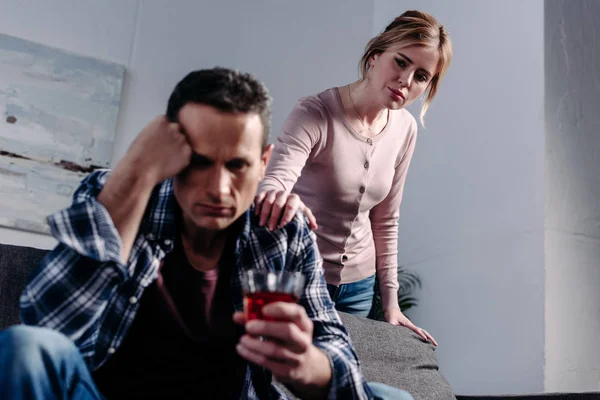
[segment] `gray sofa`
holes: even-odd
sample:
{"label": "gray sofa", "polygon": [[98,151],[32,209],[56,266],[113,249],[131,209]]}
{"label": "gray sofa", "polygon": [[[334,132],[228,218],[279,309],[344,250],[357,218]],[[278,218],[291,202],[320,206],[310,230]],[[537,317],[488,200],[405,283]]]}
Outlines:
{"label": "gray sofa", "polygon": [[[362,364],[363,372],[367,380],[380,382],[407,390],[418,400],[442,400],[455,398],[449,384],[439,372],[433,345],[424,342],[415,334],[407,329],[392,326],[386,323],[343,314],[341,316],[355,346]],[[33,248],[0,244],[0,329],[19,323],[18,306],[19,295],[27,277],[34,267],[39,264],[47,251]],[[586,394],[546,394],[522,396],[457,396],[457,400],[516,399],[583,400],[600,399],[600,393],[588,393]]]}

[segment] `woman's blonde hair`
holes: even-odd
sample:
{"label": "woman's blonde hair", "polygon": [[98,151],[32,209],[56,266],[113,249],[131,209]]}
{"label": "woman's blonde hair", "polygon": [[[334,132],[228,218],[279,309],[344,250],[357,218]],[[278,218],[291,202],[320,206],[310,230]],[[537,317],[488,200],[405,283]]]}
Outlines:
{"label": "woman's blonde hair", "polygon": [[438,48],[440,55],[436,73],[432,78],[427,89],[427,95],[421,107],[420,118],[421,124],[429,106],[437,92],[440,81],[450,65],[452,54],[452,47],[448,32],[432,15],[420,11],[410,10],[397,17],[388,25],[384,31],[369,41],[365,47],[365,51],[360,61],[360,71],[363,79],[366,78],[369,65],[369,59],[376,54],[382,53],[392,46],[400,45],[405,46],[417,45],[424,46],[433,46]]}

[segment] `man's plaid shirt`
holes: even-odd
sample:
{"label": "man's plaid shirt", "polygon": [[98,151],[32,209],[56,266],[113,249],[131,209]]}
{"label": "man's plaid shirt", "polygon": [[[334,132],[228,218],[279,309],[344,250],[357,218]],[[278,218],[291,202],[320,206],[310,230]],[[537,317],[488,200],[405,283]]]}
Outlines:
{"label": "man's plaid shirt", "polygon": [[[47,255],[30,278],[21,296],[21,317],[25,324],[48,327],[61,332],[75,342],[88,365],[93,370],[104,364],[113,353],[117,351],[134,319],[145,288],[156,279],[158,268],[167,253],[173,249],[177,204],[173,194],[172,180],[167,180],[157,187],[151,197],[127,264],[120,262],[121,243],[120,237],[107,210],[96,200],[109,175],[109,169],[91,173],[75,192],[72,206],[51,215],[48,220],[52,233],[60,244]],[[358,359],[328,294],[323,276],[322,261],[318,251],[314,234],[309,228],[305,219],[299,213],[293,221],[283,228],[271,232],[259,226],[252,207],[242,216],[244,223],[235,245],[235,262],[231,285],[232,300],[235,310],[243,310],[241,286],[241,272],[248,268],[264,268],[275,271],[286,270],[301,270],[307,278],[305,290],[299,301],[314,324],[313,343],[329,357],[333,374],[328,399],[372,398],[371,393],[359,370]],[[287,398],[271,382],[271,373],[250,363],[242,393],[243,398]]]}

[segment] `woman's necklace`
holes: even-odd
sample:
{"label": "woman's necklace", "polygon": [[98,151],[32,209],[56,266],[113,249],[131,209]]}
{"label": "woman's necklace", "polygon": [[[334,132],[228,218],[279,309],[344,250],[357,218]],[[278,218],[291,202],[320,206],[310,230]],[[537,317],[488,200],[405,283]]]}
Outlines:
{"label": "woman's necklace", "polygon": [[[360,115],[358,111],[352,98],[350,87],[350,83],[347,86],[348,91],[348,95],[354,110],[361,123],[363,127],[368,129],[369,131],[372,128],[368,126]],[[378,121],[382,118],[383,114],[377,118],[373,123],[371,126],[375,125]],[[389,110],[386,112],[389,113]]]}

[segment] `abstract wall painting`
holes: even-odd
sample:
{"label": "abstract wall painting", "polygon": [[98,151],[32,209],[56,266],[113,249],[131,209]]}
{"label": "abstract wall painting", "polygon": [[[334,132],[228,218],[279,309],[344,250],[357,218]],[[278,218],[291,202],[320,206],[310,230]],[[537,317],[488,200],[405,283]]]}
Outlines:
{"label": "abstract wall painting", "polygon": [[87,174],[97,168],[110,167],[125,70],[124,66],[76,54],[7,35],[0,34],[0,110],[4,113],[0,123],[0,225],[9,228],[48,234],[50,230],[45,220],[48,215],[69,205],[76,187]]}

